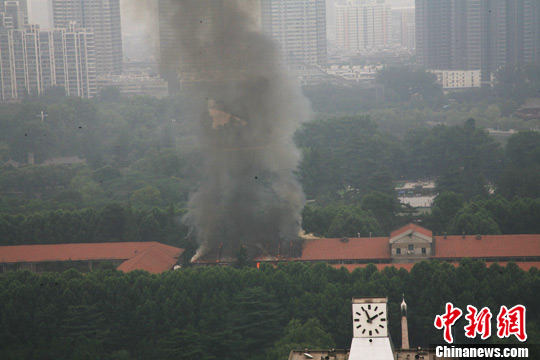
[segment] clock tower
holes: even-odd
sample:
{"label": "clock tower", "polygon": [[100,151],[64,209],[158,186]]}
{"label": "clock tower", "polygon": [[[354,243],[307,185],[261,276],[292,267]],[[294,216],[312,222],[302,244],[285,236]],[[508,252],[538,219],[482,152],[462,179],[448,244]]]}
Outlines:
{"label": "clock tower", "polygon": [[358,360],[362,359],[377,360],[394,360],[392,345],[390,341],[388,330],[387,303],[388,299],[379,297],[371,297],[369,298],[353,298],[352,304],[353,334],[353,338],[350,351],[349,360]]}

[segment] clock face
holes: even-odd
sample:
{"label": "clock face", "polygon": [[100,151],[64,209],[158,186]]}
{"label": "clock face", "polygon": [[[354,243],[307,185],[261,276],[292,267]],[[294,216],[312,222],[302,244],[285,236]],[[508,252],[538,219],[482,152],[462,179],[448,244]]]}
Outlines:
{"label": "clock face", "polygon": [[354,337],[387,337],[388,333],[386,303],[368,303],[357,303],[353,304],[353,329]]}

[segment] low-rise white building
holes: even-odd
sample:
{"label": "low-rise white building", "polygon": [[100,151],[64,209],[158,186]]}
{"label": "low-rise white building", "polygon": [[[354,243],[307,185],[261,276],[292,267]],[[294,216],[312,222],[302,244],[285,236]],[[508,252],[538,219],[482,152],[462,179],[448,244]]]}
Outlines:
{"label": "low-rise white building", "polygon": [[363,82],[371,82],[375,81],[377,73],[381,66],[360,66],[338,65],[331,65],[326,71],[327,74],[340,77],[346,80],[350,81]]}
{"label": "low-rise white building", "polygon": [[481,70],[427,70],[436,75],[438,84],[442,85],[443,89],[448,90],[455,90],[473,88],[477,88],[481,87]]}

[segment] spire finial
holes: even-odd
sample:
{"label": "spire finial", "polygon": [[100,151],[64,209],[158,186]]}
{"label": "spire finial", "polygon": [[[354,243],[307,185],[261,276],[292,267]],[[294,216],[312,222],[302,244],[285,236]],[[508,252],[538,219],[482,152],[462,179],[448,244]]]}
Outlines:
{"label": "spire finial", "polygon": [[406,316],[407,310],[407,305],[404,298],[404,294],[402,294],[402,298],[401,309],[402,316]]}

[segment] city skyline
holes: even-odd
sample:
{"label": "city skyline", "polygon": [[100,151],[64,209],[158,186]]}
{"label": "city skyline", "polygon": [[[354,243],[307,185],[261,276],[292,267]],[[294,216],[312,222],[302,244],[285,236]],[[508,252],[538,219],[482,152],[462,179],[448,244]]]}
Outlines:
{"label": "city skyline", "polygon": [[506,65],[519,66],[538,61],[540,57],[540,3],[533,0],[512,1],[500,0],[483,1],[479,0],[416,0],[416,53],[419,65],[426,69],[437,70],[481,70],[484,84],[489,84],[493,73]]}
{"label": "city skyline", "polygon": [[26,25],[23,20],[26,16],[26,7],[20,8],[18,3],[13,3],[0,4],[0,54],[1,58],[0,85],[0,100],[5,101],[17,100],[29,95],[40,95],[48,89],[54,86],[59,86],[63,87],[67,96],[77,96],[87,98],[93,97],[97,93],[96,84],[96,71],[94,39],[93,33],[85,29],[78,28],[73,22],[63,29],[43,30],[37,25]]}

